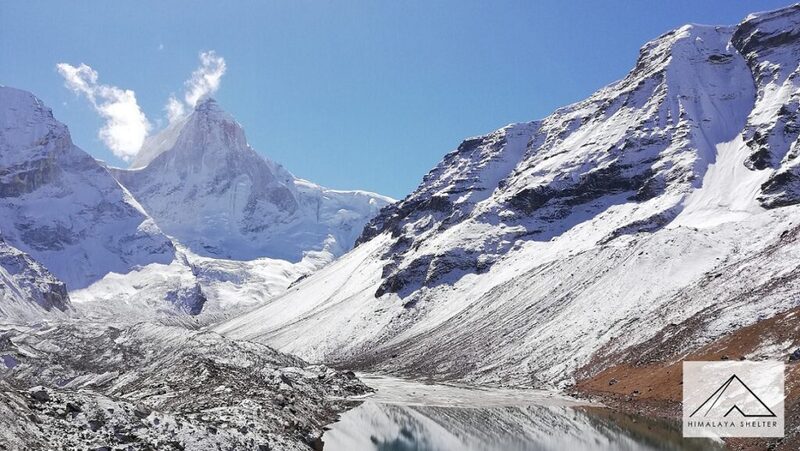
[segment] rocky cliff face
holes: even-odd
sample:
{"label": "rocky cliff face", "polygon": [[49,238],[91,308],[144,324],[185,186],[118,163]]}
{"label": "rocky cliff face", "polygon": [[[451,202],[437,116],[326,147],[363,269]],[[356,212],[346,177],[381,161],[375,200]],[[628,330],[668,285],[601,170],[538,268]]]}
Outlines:
{"label": "rocky cliff face", "polygon": [[[398,242],[390,251],[385,280],[377,293],[399,292],[412,283],[411,289],[432,285],[453,272],[482,272],[520,241],[548,241],[577,224],[616,205],[629,204],[634,209],[617,223],[604,226],[609,239],[620,234],[659,229],[675,216],[682,197],[700,185],[708,166],[714,162],[716,144],[732,140],[742,129],[756,95],[747,63],[730,44],[732,28],[687,26],[664,35],[642,48],[636,67],[623,79],[583,101],[560,110],[541,121],[510,126],[485,136],[468,139],[431,171],[417,190],[401,202],[384,210],[366,229],[361,241],[388,231]],[[444,230],[480,227],[492,231],[481,236],[470,235],[462,240]]]}
{"label": "rocky cliff face", "polygon": [[63,312],[71,309],[70,301],[65,284],[52,275],[40,264],[24,253],[0,240],[0,300],[0,317],[6,318],[30,316],[35,317],[41,314],[40,308],[46,311],[59,311]]}
{"label": "rocky cliff face", "polygon": [[745,163],[750,169],[770,171],[770,175],[762,185],[758,200],[766,209],[797,204],[800,200],[800,174],[798,154],[798,137],[800,133],[800,123],[798,119],[798,108],[800,104],[800,83],[797,62],[797,54],[800,49],[800,6],[794,6],[766,14],[748,17],[736,30],[732,42],[738,52],[745,58],[752,73],[757,89],[757,99],[743,132],[744,139],[749,149],[749,154]]}
{"label": "rocky cliff face", "polygon": [[658,37],[642,48],[635,68],[623,79],[539,121],[511,125],[486,135],[467,139],[424,178],[419,187],[405,199],[387,207],[367,225],[354,251],[296,286],[272,304],[224,324],[217,329],[233,336],[262,340],[308,357],[409,374],[536,385],[569,383],[576,368],[636,344],[678,324],[693,324],[691,339],[696,344],[799,304],[800,299],[786,290],[796,286],[797,261],[787,257],[764,264],[764,254],[793,256],[799,247],[789,237],[798,211],[792,148],[796,147],[794,74],[800,61],[794,46],[800,31],[800,8],[794,7],[752,16],[733,27],[687,25]]}
{"label": "rocky cliff face", "polygon": [[114,170],[115,175],[136,197],[164,231],[201,256],[242,260],[266,257],[298,262],[310,251],[323,251],[336,257],[350,249],[364,224],[391,200],[368,192],[329,190],[296,178],[281,166],[257,154],[248,144],[242,127],[211,98],[199,103],[192,114],[148,140],[131,170]]}

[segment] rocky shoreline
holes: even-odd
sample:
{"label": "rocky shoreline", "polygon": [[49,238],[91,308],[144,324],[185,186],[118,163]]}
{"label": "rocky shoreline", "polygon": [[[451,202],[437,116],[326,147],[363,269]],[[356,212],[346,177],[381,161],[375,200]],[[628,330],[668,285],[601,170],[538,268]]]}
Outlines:
{"label": "rocky shoreline", "polygon": [[0,335],[0,450],[46,449],[71,450],[239,449],[274,450],[306,450],[317,445],[326,425],[336,421],[337,415],[351,407],[346,398],[372,391],[349,372],[340,372],[321,365],[312,365],[262,345],[230,340],[213,333],[190,331],[176,327],[147,324],[112,326],[81,322],[32,326],[1,326]]}
{"label": "rocky shoreline", "polygon": [[[750,326],[738,329],[716,340],[688,351],[684,345],[697,330],[657,337],[658,346],[644,345],[629,351],[617,364],[597,370],[597,361],[581,369],[579,380],[570,390],[571,394],[603,403],[611,408],[625,412],[652,417],[680,419],[682,412],[682,361],[706,361],[779,359],[787,361],[786,374],[786,436],[781,439],[726,439],[726,444],[729,448],[739,450],[795,450],[800,442],[800,362],[790,354],[774,349],[775,344],[791,344],[790,349],[794,349],[800,328],[800,324],[795,317],[800,311],[799,307],[758,322]],[[676,330],[685,325],[676,325]]]}

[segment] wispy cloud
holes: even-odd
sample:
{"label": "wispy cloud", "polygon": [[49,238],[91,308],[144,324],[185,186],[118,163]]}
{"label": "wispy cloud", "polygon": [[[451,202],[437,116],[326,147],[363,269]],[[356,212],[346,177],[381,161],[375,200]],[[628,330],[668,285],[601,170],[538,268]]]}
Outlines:
{"label": "wispy cloud", "polygon": [[137,103],[134,91],[98,83],[98,73],[88,65],[82,64],[76,67],[65,63],[61,63],[56,66],[58,71],[65,80],[65,86],[77,94],[83,94],[106,122],[98,132],[98,136],[113,153],[125,161],[131,160],[139,151],[151,127],[149,122]]}
{"label": "wispy cloud", "polygon": [[185,100],[188,106],[193,107],[201,100],[217,91],[220,85],[220,81],[226,70],[226,63],[224,59],[213,51],[201,52],[199,56],[202,64],[193,72],[191,77],[186,83],[187,90],[185,96]]}
{"label": "wispy cloud", "polygon": [[225,74],[227,68],[225,59],[212,50],[199,53],[200,62],[200,66],[192,72],[191,76],[185,83],[186,89],[183,102],[173,95],[169,99],[165,107],[170,123],[185,116],[187,112],[195,107],[198,102],[216,92],[219,88],[222,76]]}
{"label": "wispy cloud", "polygon": [[[60,75],[64,78],[66,87],[77,94],[85,96],[105,122],[97,134],[104,144],[117,156],[126,162],[132,160],[140,150],[152,126],[138,105],[134,91],[98,83],[98,73],[91,67],[82,63],[78,67],[65,63],[60,63],[56,66]],[[222,76],[227,72],[225,59],[212,50],[199,53],[200,64],[192,73],[189,79],[184,83],[185,91],[182,99],[174,95],[170,96],[165,107],[168,120],[172,123],[186,116],[200,101],[216,92],[219,88]]]}
{"label": "wispy cloud", "polygon": [[186,115],[186,108],[182,102],[173,95],[169,97],[165,108],[169,122],[172,123],[180,119]]}

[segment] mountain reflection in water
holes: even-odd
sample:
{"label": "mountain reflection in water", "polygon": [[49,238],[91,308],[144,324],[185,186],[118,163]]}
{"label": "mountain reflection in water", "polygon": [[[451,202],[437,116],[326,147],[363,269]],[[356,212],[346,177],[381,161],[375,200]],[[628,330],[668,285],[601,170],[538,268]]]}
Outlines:
{"label": "mountain reflection in water", "polygon": [[475,408],[457,407],[412,406],[367,402],[345,413],[322,437],[324,451],[427,451],[460,450],[488,451],[493,450],[511,451],[518,450],[637,450],[705,450],[722,449],[721,444],[701,439],[683,439],[678,424],[622,414],[601,408],[549,406],[501,407]]}

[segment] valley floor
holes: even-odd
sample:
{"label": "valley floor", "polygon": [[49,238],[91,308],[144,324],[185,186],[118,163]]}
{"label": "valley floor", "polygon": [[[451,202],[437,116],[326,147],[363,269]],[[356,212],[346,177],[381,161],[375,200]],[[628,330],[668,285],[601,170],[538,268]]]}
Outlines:
{"label": "valley floor", "polygon": [[263,345],[227,339],[214,333],[149,323],[114,325],[76,320],[30,325],[0,324],[0,450],[108,450],[115,449],[138,450],[306,450],[318,440],[323,427],[349,406],[345,398],[370,391],[350,373],[336,371],[321,365],[312,365]]}

